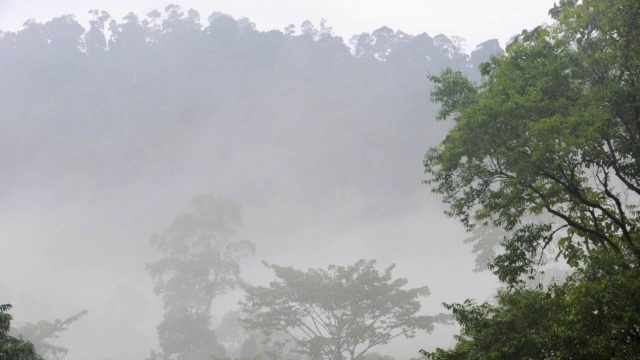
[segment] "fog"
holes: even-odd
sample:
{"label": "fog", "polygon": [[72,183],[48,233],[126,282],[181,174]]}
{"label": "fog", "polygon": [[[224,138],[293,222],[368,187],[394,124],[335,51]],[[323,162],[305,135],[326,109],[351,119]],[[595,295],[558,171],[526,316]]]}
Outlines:
{"label": "fog", "polygon": [[[220,13],[199,22],[187,8],[167,8],[160,18],[117,19],[83,29],[69,16],[29,23],[19,31],[2,33],[0,40],[0,90],[1,162],[0,229],[3,237],[0,266],[0,303],[12,303],[15,324],[67,318],[85,309],[89,314],[75,322],[54,342],[70,349],[65,359],[142,359],[159,346],[156,330],[164,312],[161,298],[153,294],[154,283],[144,266],[164,256],[148,242],[151,236],[170,227],[177,215],[189,211],[192,199],[202,193],[242,203],[242,228],[232,239],[248,239],[256,245],[255,254],[240,259],[241,278],[251,285],[267,285],[275,276],[262,262],[302,269],[351,264],[360,259],[376,259],[381,269],[395,263],[394,277],[408,278],[410,287],[429,286],[432,295],[422,299],[422,314],[436,314],[444,311],[440,304],[474,298],[485,301],[494,293],[498,283],[489,273],[473,273],[474,257],[461,224],[443,214],[445,207],[423,182],[422,159],[426,150],[442,141],[450,125],[434,121],[437,107],[429,102],[429,76],[449,66],[479,80],[477,65],[501,51],[497,40],[488,39],[470,53],[445,34],[410,34],[384,27],[347,40],[334,35],[327,24],[298,25],[295,33],[258,31],[249,19],[236,19]],[[418,349],[452,345],[455,326],[437,325],[435,332],[372,349],[397,359],[415,357]],[[211,311],[213,328],[227,311],[238,310],[244,291],[238,290],[214,298]]]}

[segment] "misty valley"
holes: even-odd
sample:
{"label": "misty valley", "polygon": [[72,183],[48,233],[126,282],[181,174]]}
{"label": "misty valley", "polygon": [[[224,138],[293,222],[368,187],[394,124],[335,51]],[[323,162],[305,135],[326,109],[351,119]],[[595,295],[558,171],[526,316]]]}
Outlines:
{"label": "misty valley", "polygon": [[385,27],[345,39],[335,34],[328,20],[308,21],[278,30],[260,31],[251,20],[214,12],[204,19],[198,11],[175,5],[118,19],[105,10],[91,10],[87,25],[68,14],[43,21],[27,20],[20,31],[0,31],[0,231],[0,360],[198,360],[639,359],[640,349],[640,140],[640,3],[633,0],[562,0],[549,10],[550,23],[523,30],[502,48],[496,39],[488,39],[469,51],[460,37],[409,33]]}

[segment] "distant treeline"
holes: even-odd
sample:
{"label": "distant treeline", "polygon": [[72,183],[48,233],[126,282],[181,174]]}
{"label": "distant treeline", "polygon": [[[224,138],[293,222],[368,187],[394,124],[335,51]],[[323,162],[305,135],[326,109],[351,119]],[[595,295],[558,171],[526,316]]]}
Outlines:
{"label": "distant treeline", "polygon": [[[420,162],[427,145],[439,141],[447,126],[430,121],[438,109],[430,103],[428,75],[450,67],[478,79],[478,65],[500,50],[497,40],[486,41],[469,55],[447,36],[411,35],[385,27],[352,37],[347,45],[324,21],[317,27],[307,20],[298,28],[292,25],[281,31],[259,32],[248,19],[213,13],[203,26],[198,12],[170,4],[163,13],[154,10],[144,17],[131,13],[118,22],[105,11],[92,10],[89,30],[84,28],[69,14],[42,24],[29,19],[21,31],[0,33],[0,154],[0,166],[9,170],[1,180],[3,188],[15,184],[46,184],[74,190],[81,185],[108,191],[110,187],[180,176],[215,177],[222,188],[229,182],[251,189],[252,201],[267,202],[283,188],[297,198],[355,202],[385,193],[395,202],[400,194],[419,190],[422,170]],[[368,208],[373,212],[390,207],[389,202]]]}

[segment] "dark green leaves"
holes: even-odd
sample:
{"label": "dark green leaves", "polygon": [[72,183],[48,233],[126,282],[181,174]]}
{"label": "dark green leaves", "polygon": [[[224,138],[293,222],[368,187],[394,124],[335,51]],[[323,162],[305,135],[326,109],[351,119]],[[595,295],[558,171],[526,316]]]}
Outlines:
{"label": "dark green leaves", "polygon": [[9,335],[9,331],[12,319],[12,315],[7,312],[13,307],[9,304],[0,304],[0,360],[43,360],[36,352],[36,349],[33,343],[25,340],[21,337],[16,337]]}
{"label": "dark green leaves", "polygon": [[[640,262],[640,245],[637,233],[639,219],[636,210],[640,193],[640,170],[636,160],[640,154],[640,127],[637,120],[640,113],[640,98],[637,94],[640,63],[640,31],[635,23],[624,20],[632,14],[640,15],[639,3],[624,1],[618,6],[609,1],[601,0],[576,5],[573,1],[562,1],[563,14],[558,24],[523,32],[508,48],[507,52],[482,67],[486,79],[478,87],[458,73],[449,70],[431,78],[435,86],[431,99],[443,105],[437,119],[453,117],[455,123],[441,146],[429,149],[425,157],[425,172],[430,176],[427,181],[449,206],[448,215],[460,218],[468,230],[480,225],[490,225],[512,231],[521,227],[526,217],[544,214],[552,216],[550,232],[568,225],[572,240],[560,249],[571,265],[576,266],[589,247],[606,247],[617,252],[625,248],[635,254],[636,262]],[[524,264],[523,253],[533,250],[523,238],[513,237],[506,254],[518,255],[509,261],[503,256],[497,263],[514,269],[515,264]],[[619,7],[628,9],[623,15]]]}
{"label": "dark green leaves", "polygon": [[595,359],[636,359],[640,349],[640,333],[638,326],[640,319],[640,277],[637,269],[627,269],[620,257],[601,248],[595,253],[563,284],[553,284],[542,290],[526,288],[522,286],[499,291],[495,304],[486,303],[480,304],[468,300],[461,304],[444,304],[452,313],[461,326],[461,333],[456,338],[458,344],[451,350],[438,349],[430,354],[435,360],[456,359]]}
{"label": "dark green leaves", "polygon": [[35,347],[38,353],[46,360],[58,360],[63,358],[68,354],[68,349],[63,346],[55,344],[61,333],[67,330],[68,326],[87,315],[88,311],[84,310],[64,320],[58,319],[51,322],[44,320],[34,323],[26,323],[16,328],[11,329],[11,333],[18,337],[29,340]]}
{"label": "dark green leaves", "polygon": [[[640,2],[633,0],[563,0],[550,11],[557,24],[523,31],[507,48],[506,53],[480,68],[485,77],[475,92],[470,91],[472,84],[449,71],[431,79],[435,85],[433,100],[443,104],[438,119],[453,117],[456,122],[441,146],[429,149],[425,157],[425,171],[431,177],[426,181],[449,205],[448,214],[459,218],[469,230],[486,227],[502,229],[506,234],[500,240],[502,247],[490,262],[490,267],[508,287],[498,292],[496,304],[468,302],[447,305],[462,328],[455,348],[423,354],[436,359],[637,359],[640,352],[640,277],[637,270],[640,266],[640,168],[637,161],[640,156],[640,32]],[[533,276],[549,248],[557,249],[556,259],[563,258],[573,271],[565,283],[531,289],[524,286],[523,275]],[[483,253],[490,255],[489,240],[476,235]],[[497,231],[487,231],[485,235],[494,236]]]}
{"label": "dark green leaves", "polygon": [[461,109],[467,107],[475,101],[477,94],[477,87],[470,81],[459,71],[454,72],[452,69],[448,68],[439,76],[430,75],[429,79],[437,86],[431,94],[432,101],[443,104],[437,118],[439,120],[444,120]]}

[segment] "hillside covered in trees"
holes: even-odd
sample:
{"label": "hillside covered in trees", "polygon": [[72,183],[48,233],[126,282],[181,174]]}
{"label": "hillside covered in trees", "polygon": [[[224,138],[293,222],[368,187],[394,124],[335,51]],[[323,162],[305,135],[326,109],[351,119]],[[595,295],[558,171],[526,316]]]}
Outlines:
{"label": "hillside covered in trees", "polygon": [[[424,191],[422,159],[426,146],[439,144],[449,125],[430,121],[438,107],[428,101],[431,87],[427,77],[449,67],[480,80],[479,65],[501,51],[497,40],[489,40],[467,55],[457,39],[443,35],[409,34],[385,27],[345,39],[335,36],[326,20],[314,25],[308,21],[279,30],[258,31],[249,19],[214,13],[204,19],[197,11],[170,5],[158,11],[112,19],[106,11],[92,9],[90,25],[85,28],[70,14],[41,23],[29,19],[20,31],[0,33],[0,166],[5,170],[0,180],[4,232],[12,245],[13,258],[4,263],[0,295],[13,305],[17,329],[36,329],[41,320],[59,318],[88,309],[88,314],[61,337],[70,350],[68,358],[105,356],[136,360],[158,346],[156,332],[157,323],[177,324],[170,314],[185,314],[184,302],[163,302],[153,295],[153,279],[162,290],[163,263],[144,271],[168,250],[161,244],[148,245],[149,236],[169,225],[197,194],[210,193],[242,203],[234,228],[255,243],[255,256],[232,261],[230,267],[242,265],[243,279],[260,282],[268,277],[259,260],[306,268],[381,256],[382,265],[406,260],[414,265],[405,269],[424,269],[417,252],[396,246],[399,242],[420,248],[425,237],[450,253],[453,249],[438,239],[448,230],[434,228],[437,218],[425,222],[423,217],[438,213],[440,205]],[[233,297],[191,319],[211,331],[227,311],[238,307]],[[229,355],[238,354],[240,347],[223,334],[217,335]],[[177,331],[168,325],[158,329],[161,343]],[[219,354],[223,347],[213,338],[208,346]],[[246,341],[259,341],[261,336],[244,332]],[[432,235],[414,231],[416,226],[429,228]],[[433,329],[431,322],[407,327]],[[240,278],[227,289],[239,292]],[[436,301],[427,312],[441,312]],[[425,280],[414,275],[414,281],[423,287]],[[417,354],[418,345],[404,352]],[[449,263],[444,257],[432,265]]]}
{"label": "hillside covered in trees", "polygon": [[120,186],[153,180],[156,184],[170,178],[181,177],[249,190],[252,203],[267,203],[284,190],[299,200],[316,201],[337,189],[367,203],[368,208],[380,211],[369,194],[397,199],[414,189],[421,178],[419,164],[426,138],[434,142],[442,136],[444,128],[426,120],[436,113],[428,98],[429,84],[425,77],[450,67],[478,78],[477,66],[500,50],[496,41],[487,41],[469,56],[447,36],[410,35],[384,27],[346,40],[332,35],[331,29],[324,21],[316,28],[310,21],[278,31],[258,32],[250,21],[215,13],[205,20],[194,10],[185,11],[171,4],[162,12],[154,11],[143,17],[132,13],[120,20],[112,20],[105,11],[94,11],[90,29],[85,29],[69,15],[41,24],[29,20],[18,33],[2,33],[0,43],[2,154],[13,154],[0,160],[3,168],[11,169],[2,179],[2,187],[40,185],[42,179],[58,189],[98,188],[107,193]]}
{"label": "hillside covered in trees", "polygon": [[[449,66],[478,78],[477,65],[499,50],[497,41],[488,41],[469,57],[444,34],[433,38],[426,34],[413,36],[385,28],[353,37],[348,44],[331,34],[331,29],[323,22],[317,29],[309,22],[280,31],[258,32],[248,19],[237,20],[214,12],[202,26],[196,10],[183,11],[177,6],[168,6],[163,14],[155,10],[144,17],[131,14],[119,21],[111,20],[106,12],[96,10],[90,29],[84,29],[69,15],[40,24],[28,20],[18,33],[3,33],[0,45],[3,152],[14,156],[2,158],[2,166],[11,170],[3,180],[3,187],[33,183],[46,176],[52,186],[76,189],[77,181],[109,191],[110,186],[135,183],[151,177],[160,182],[177,168],[198,178],[216,175],[217,181],[237,183],[251,179],[255,201],[269,201],[267,193],[304,183],[297,196],[317,197],[331,188],[357,188],[365,193],[394,194],[413,189],[420,175],[415,166],[427,138],[437,139],[443,131],[423,119],[435,112],[426,100],[429,87],[425,77]],[[251,165],[238,170],[238,160],[251,161]],[[269,162],[270,170],[260,166]],[[276,164],[266,159],[281,159]]]}

